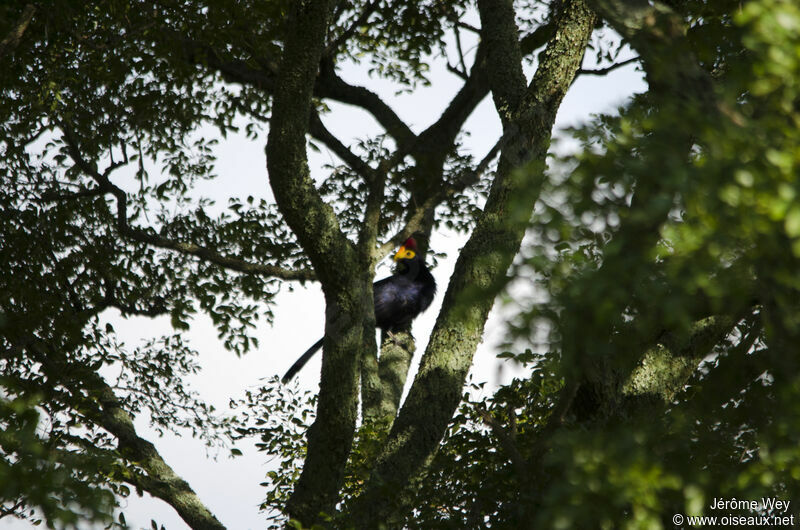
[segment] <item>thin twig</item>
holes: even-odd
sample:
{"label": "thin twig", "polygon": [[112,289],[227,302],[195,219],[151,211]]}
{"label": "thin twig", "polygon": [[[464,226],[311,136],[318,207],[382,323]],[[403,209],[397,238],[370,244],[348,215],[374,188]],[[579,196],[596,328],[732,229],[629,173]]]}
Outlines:
{"label": "thin twig", "polygon": [[345,145],[325,127],[318,113],[312,110],[310,117],[309,130],[310,135],[324,144],[352,169],[360,175],[368,182],[373,182],[377,178],[377,171],[374,169]]}
{"label": "thin twig", "polygon": [[356,20],[343,32],[327,45],[323,53],[323,56],[328,56],[333,52],[344,42],[352,36],[358,28],[366,24],[367,20],[377,8],[378,4],[378,0],[373,0],[362,12]]}
{"label": "thin twig", "polygon": [[465,29],[473,32],[479,35],[480,35],[480,28],[477,28],[477,27],[459,20],[455,21],[454,20],[455,25],[463,29]]}
{"label": "thin twig", "polygon": [[117,203],[117,227],[122,235],[139,242],[166,249],[178,251],[184,254],[192,255],[225,268],[240,272],[258,274],[287,280],[308,281],[316,278],[313,272],[305,269],[293,270],[276,266],[254,263],[226,256],[206,247],[191,243],[173,240],[159,235],[154,232],[130,226],[128,221],[127,210],[128,200],[125,191],[112,183],[109,179],[109,174],[123,163],[112,164],[102,174],[83,157],[74,134],[66,123],[60,123],[64,135],[63,136],[71,158],[81,170],[96,181],[102,191],[113,195]]}
{"label": "thin twig", "polygon": [[461,70],[455,66],[451,65],[448,61],[447,65],[447,69],[452,73],[453,73],[465,81],[467,81],[469,78],[468,74]]}
{"label": "thin twig", "polygon": [[455,38],[461,67],[461,71],[463,72],[465,76],[468,76],[467,69],[465,62],[464,55],[461,42],[460,33],[458,26],[456,25],[454,29]]}
{"label": "thin twig", "polygon": [[105,194],[104,190],[98,187],[94,188],[81,190],[74,193],[60,193],[53,191],[45,191],[39,198],[31,199],[35,202],[54,202],[67,201],[90,197],[95,197]]}
{"label": "thin twig", "polygon": [[432,194],[424,203],[417,205],[412,213],[407,219],[406,224],[388,240],[375,250],[373,255],[378,260],[383,259],[394,248],[407,238],[420,230],[426,216],[443,201],[477,183],[492,161],[496,157],[500,150],[510,139],[509,135],[503,135],[481,161],[474,170],[464,172],[452,185],[441,189],[438,193]]}
{"label": "thin twig", "polygon": [[616,63],[607,67],[599,69],[581,69],[578,71],[578,75],[588,75],[603,76],[617,69],[627,65],[634,62],[640,61],[640,57],[634,57],[623,61],[619,63]]}

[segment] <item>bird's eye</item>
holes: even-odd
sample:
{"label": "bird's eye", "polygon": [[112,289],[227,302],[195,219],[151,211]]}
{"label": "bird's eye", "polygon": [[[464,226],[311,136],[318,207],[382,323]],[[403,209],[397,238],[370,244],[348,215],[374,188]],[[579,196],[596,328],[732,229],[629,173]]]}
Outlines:
{"label": "bird's eye", "polygon": [[406,259],[413,259],[415,256],[415,252],[411,250],[406,250],[404,257]]}

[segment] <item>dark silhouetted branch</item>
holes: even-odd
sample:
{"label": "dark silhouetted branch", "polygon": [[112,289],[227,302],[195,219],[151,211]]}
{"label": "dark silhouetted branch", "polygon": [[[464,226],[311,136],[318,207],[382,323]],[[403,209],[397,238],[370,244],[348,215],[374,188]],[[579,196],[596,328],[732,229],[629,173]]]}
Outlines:
{"label": "dark silhouetted branch", "polygon": [[17,48],[37,9],[31,4],[27,4],[23,10],[23,12],[18,20],[12,29],[0,43],[0,58],[12,52]]}
{"label": "dark silhouetted branch", "polygon": [[138,242],[194,256],[228,269],[236,271],[273,277],[285,280],[308,281],[315,279],[313,272],[306,270],[295,270],[269,265],[254,263],[223,255],[211,249],[193,243],[178,241],[161,236],[153,232],[131,226],[128,220],[127,210],[128,200],[125,191],[112,183],[109,178],[110,172],[124,164],[120,162],[111,165],[101,173],[83,157],[76,139],[68,125],[61,123],[63,136],[71,158],[82,171],[95,180],[104,194],[110,194],[115,197],[117,205],[117,227],[122,235]]}

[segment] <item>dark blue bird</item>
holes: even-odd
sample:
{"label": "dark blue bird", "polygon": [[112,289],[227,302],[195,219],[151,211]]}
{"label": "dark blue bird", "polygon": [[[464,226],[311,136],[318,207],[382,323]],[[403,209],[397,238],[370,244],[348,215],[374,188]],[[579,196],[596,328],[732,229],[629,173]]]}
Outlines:
{"label": "dark blue bird", "polygon": [[[414,318],[430,306],[436,291],[436,282],[421,257],[417,255],[417,244],[413,238],[408,238],[393,257],[397,267],[394,274],[373,284],[374,313],[377,327],[384,331],[389,332],[400,330],[412,322]],[[281,379],[284,383],[288,382],[322,346],[324,339],[320,339],[297,360]]]}

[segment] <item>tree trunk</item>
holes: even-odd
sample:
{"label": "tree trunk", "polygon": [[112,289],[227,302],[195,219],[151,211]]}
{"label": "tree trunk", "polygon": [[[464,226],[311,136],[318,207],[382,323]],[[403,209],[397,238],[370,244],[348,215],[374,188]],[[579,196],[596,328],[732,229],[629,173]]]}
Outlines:
{"label": "tree trunk", "polygon": [[[363,493],[354,503],[350,516],[362,526],[369,527],[400,522],[397,516],[407,508],[407,497],[402,493],[434,453],[461,398],[462,388],[495,296],[519,247],[543,178],[544,163],[557,110],[580,65],[595,19],[582,1],[567,3],[558,18],[556,33],[550,41],[531,85],[526,89],[512,3],[508,1],[502,5],[479,3],[489,59],[491,83],[496,105],[502,117],[507,141],[502,151],[498,172],[484,211],[473,233],[459,257],[438,318],[415,381],[392,429],[389,438]],[[525,172],[514,172],[515,167],[532,160],[536,165]]]}

